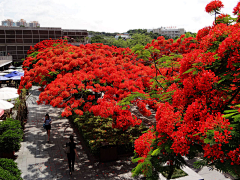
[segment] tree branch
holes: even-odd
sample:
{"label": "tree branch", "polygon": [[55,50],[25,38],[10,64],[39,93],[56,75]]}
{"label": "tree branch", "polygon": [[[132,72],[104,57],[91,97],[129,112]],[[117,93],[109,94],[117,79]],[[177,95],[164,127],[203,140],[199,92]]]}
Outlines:
{"label": "tree branch", "polygon": [[234,99],[240,91],[240,87],[239,87],[234,94],[227,104],[225,105],[221,112],[222,114],[224,111],[227,107]]}

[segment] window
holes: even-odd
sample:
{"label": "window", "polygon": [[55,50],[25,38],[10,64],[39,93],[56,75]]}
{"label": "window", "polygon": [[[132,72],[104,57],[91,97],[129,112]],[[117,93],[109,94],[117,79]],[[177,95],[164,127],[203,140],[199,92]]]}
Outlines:
{"label": "window", "polygon": [[15,31],[13,30],[5,30],[6,34],[15,34]]}
{"label": "window", "polygon": [[23,39],[16,39],[16,43],[23,43]]}
{"label": "window", "polygon": [[14,50],[16,51],[16,46],[9,46],[7,47],[9,51],[10,49],[11,51]]}
{"label": "window", "polygon": [[32,40],[32,35],[25,35],[24,33],[23,38],[31,38]]}
{"label": "window", "polygon": [[31,35],[32,33],[32,31],[30,30],[23,30],[23,34],[27,34]]}
{"label": "window", "polygon": [[37,43],[40,42],[39,39],[33,39],[33,43]]}
{"label": "window", "polygon": [[48,39],[48,35],[42,35],[41,33],[40,38]]}
{"label": "window", "polygon": [[37,34],[33,34],[33,38],[35,39],[35,38],[39,39],[39,35]]}
{"label": "window", "polygon": [[22,34],[23,33],[22,30],[16,30],[16,34]]}
{"label": "window", "polygon": [[24,43],[32,43],[32,39],[23,39],[24,41]]}
{"label": "window", "polygon": [[39,34],[48,34],[48,31],[44,30],[39,30]]}
{"label": "window", "polygon": [[39,31],[37,30],[32,30],[32,33],[35,34],[39,34]]}
{"label": "window", "polygon": [[0,46],[0,51],[6,51],[6,46]]}
{"label": "window", "polygon": [[15,39],[6,39],[6,43],[15,43]]}
{"label": "window", "polygon": [[23,50],[23,46],[17,46],[17,50]]}

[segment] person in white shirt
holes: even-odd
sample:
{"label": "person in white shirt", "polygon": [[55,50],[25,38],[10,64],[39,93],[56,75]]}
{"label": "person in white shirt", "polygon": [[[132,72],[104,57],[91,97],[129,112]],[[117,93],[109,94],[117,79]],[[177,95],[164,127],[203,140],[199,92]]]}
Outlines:
{"label": "person in white shirt", "polygon": [[44,120],[46,131],[47,129],[48,141],[47,141],[49,144],[50,135],[51,125],[52,121],[48,114],[46,114]]}

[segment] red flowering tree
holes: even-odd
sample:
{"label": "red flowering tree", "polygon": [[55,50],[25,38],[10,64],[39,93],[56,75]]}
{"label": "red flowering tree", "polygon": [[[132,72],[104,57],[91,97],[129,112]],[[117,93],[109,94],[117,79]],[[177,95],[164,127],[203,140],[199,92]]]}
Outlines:
{"label": "red flowering tree", "polygon": [[[25,75],[20,85],[19,90],[23,88],[29,89],[33,84],[37,84],[41,86],[42,93],[40,94],[38,103],[50,104],[55,107],[60,107],[64,108],[62,116],[68,116],[74,113],[80,115],[87,111],[97,116],[108,117],[113,117],[113,127],[123,129],[142,123],[127,109],[124,110],[116,103],[126,97],[132,92],[144,93],[145,90],[150,88],[151,83],[150,79],[154,77],[154,68],[144,66],[128,48],[126,49],[106,46],[101,44],[95,44],[77,47],[66,44],[65,41],[60,40],[54,41],[50,40],[41,42],[30,49],[29,54],[23,64],[25,71]],[[140,108],[141,102],[136,102]]]}
{"label": "red flowering tree", "polygon": [[[139,164],[133,171],[133,176],[141,173],[150,178],[157,178],[157,171],[163,171],[162,165],[169,163],[168,175],[170,179],[175,167],[180,167],[186,163],[181,156],[194,157],[199,152],[203,153],[202,161],[198,162],[198,166],[209,165],[227,172],[231,171],[235,174],[239,174],[240,157],[239,146],[239,134],[240,130],[239,123],[240,80],[239,63],[240,35],[239,24],[223,23],[218,22],[209,27],[199,30],[196,38],[185,38],[183,34],[175,43],[172,39],[166,41],[162,36],[143,47],[139,46],[132,49],[111,47],[101,44],[90,44],[78,47],[72,46],[61,40],[44,41],[31,48],[28,56],[24,62],[25,75],[20,84],[19,91],[23,88],[29,89],[34,84],[40,85],[41,92],[38,103],[50,104],[55,107],[63,107],[62,117],[74,114],[81,115],[86,112],[91,113],[96,116],[109,117],[113,118],[112,127],[124,129],[142,123],[130,111],[130,105],[136,105],[141,113],[145,116],[151,115],[150,108],[156,111],[156,123],[154,127],[135,142],[136,153],[139,157]],[[217,13],[223,6],[221,1],[215,0],[207,5],[206,11]],[[219,19],[226,18],[222,14]],[[238,13],[237,7],[233,10]]]}
{"label": "red flowering tree", "polygon": [[216,15],[219,14],[220,14],[220,10],[223,6],[224,8],[224,6],[220,0],[213,0],[208,4],[207,5],[205,8],[205,11],[208,13],[214,14],[213,13],[215,14],[215,23],[216,21]]}
{"label": "red flowering tree", "polygon": [[[156,117],[156,124],[154,130],[156,138],[149,137],[152,143],[151,146],[143,151],[138,147],[145,142],[151,142],[146,139],[147,135],[143,135],[140,139],[135,141],[135,147],[137,155],[142,157],[135,160],[139,162],[137,167],[133,169],[133,175],[143,174],[150,179],[158,179],[157,172],[161,172],[164,170],[158,165],[169,163],[168,177],[170,179],[175,167],[179,168],[185,163],[182,156],[193,157],[199,152],[203,153],[202,160],[195,163],[199,167],[206,165],[214,167],[225,172],[230,172],[239,177],[240,154],[239,151],[240,147],[239,134],[240,130],[239,121],[240,86],[239,65],[240,59],[238,54],[240,33],[238,23],[233,25],[225,22],[223,23],[216,23],[211,27],[204,28],[198,32],[196,39],[189,40],[190,45],[187,48],[186,45],[176,49],[162,45],[167,42],[163,38],[161,42],[155,41],[145,47],[145,49],[149,49],[149,60],[154,63],[157,70],[156,76],[152,81],[156,82],[154,91],[148,92],[150,97],[155,97]],[[223,5],[220,1],[213,1],[206,6],[206,12],[218,12]],[[182,55],[182,58],[173,58],[177,53]],[[161,51],[156,53],[156,49]],[[218,18],[225,17],[223,15]],[[149,96],[145,95],[146,99]],[[131,99],[131,96],[126,99]],[[145,137],[143,142],[142,138]]]}
{"label": "red flowering tree", "polygon": [[240,18],[240,3],[239,1],[237,5],[233,10],[233,14],[236,15],[237,15],[237,22],[239,22],[240,20],[239,16]]}

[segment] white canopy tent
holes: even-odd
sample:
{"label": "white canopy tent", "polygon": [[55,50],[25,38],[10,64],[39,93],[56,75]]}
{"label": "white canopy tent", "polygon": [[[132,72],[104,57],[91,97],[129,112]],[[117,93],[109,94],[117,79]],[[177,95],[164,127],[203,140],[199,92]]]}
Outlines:
{"label": "white canopy tent", "polygon": [[13,108],[15,106],[13,104],[3,100],[0,100],[0,109],[6,110],[9,109]]}
{"label": "white canopy tent", "polygon": [[7,87],[3,87],[5,88],[0,88],[0,92],[9,92],[16,93],[16,95],[18,90],[15,88]]}
{"label": "white canopy tent", "polygon": [[19,95],[15,93],[11,92],[2,91],[1,93],[0,91],[0,101],[2,98],[2,100],[6,99],[4,100],[9,99],[14,99],[19,97]]}

